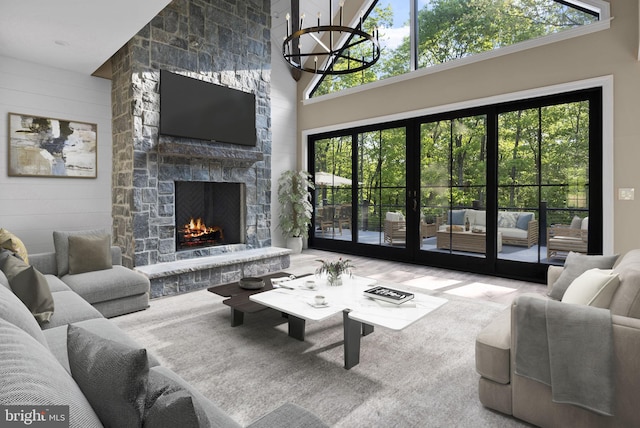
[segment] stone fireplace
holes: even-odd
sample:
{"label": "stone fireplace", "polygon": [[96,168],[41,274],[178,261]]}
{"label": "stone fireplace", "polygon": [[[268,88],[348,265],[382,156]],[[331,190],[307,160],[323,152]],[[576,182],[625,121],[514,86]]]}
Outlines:
{"label": "stone fireplace", "polygon": [[[270,2],[243,2],[176,0],[171,3],[112,57],[113,207],[113,241],[123,249],[123,263],[149,274],[152,281],[152,297],[232,281],[246,275],[278,270],[288,266],[288,252],[271,250],[271,208],[270,51]],[[256,94],[256,146],[244,146],[159,135],[160,108],[159,91],[160,69]],[[177,228],[184,225],[176,190],[183,183],[219,183],[223,189],[227,184],[242,183],[242,200],[236,204],[237,212],[223,214],[237,216],[240,224],[223,226],[225,241],[194,247],[180,246]],[[220,227],[215,217],[210,227]],[[227,197],[216,194],[213,199]]]}
{"label": "stone fireplace", "polygon": [[229,244],[245,244],[245,183],[202,182],[194,181],[180,182],[175,182],[175,205],[176,251],[189,250],[196,248],[208,247]]}

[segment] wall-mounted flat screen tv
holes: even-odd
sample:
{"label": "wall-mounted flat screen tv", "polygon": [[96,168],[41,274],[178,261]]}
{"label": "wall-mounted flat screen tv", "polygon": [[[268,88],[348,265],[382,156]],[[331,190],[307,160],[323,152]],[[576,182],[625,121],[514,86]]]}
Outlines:
{"label": "wall-mounted flat screen tv", "polygon": [[249,93],[162,70],[160,74],[160,134],[172,136],[221,142],[252,146],[256,146],[256,103],[254,94]]}

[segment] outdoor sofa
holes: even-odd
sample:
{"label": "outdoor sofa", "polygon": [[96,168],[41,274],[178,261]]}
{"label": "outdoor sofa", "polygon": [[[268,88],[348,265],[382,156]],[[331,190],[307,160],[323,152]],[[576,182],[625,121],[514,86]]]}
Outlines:
{"label": "outdoor sofa", "polygon": [[[538,243],[538,223],[533,212],[499,211],[497,220],[498,230],[502,236],[502,244],[507,245],[530,247]],[[471,228],[485,231],[487,226],[486,211],[482,210],[468,209],[460,209],[456,210],[451,210],[446,217],[437,217],[438,230],[446,230],[446,225],[453,225],[464,226],[467,219]]]}

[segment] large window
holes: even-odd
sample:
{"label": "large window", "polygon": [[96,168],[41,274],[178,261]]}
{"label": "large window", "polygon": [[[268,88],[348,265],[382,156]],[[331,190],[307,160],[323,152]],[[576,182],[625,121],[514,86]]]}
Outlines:
{"label": "large window", "polygon": [[[525,41],[539,38],[596,22],[609,12],[601,0],[576,1],[568,0],[377,0],[364,21],[365,30],[370,32],[375,28],[379,29],[382,56],[376,65],[361,72],[335,76],[329,75],[323,76],[311,92],[312,97],[330,93],[410,72],[417,69],[434,66],[481,53],[498,49]],[[347,66],[338,62],[333,67],[339,69]],[[358,56],[358,52],[351,52],[352,56]]]}
{"label": "large window", "polygon": [[[374,255],[443,266],[522,276],[526,271],[520,265],[562,264],[569,251],[598,254],[602,252],[602,165],[601,90],[593,89],[404,120],[310,137],[310,166],[316,178],[316,222],[310,243],[313,247]],[[539,274],[542,269],[531,269]]]}

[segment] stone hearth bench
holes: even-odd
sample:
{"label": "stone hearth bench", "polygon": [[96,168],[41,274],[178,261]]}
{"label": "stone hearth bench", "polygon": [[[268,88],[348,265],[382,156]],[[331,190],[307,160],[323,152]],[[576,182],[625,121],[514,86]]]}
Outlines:
{"label": "stone hearth bench", "polygon": [[143,274],[151,281],[151,298],[181,293],[237,281],[243,277],[263,275],[289,268],[291,249],[275,247],[262,248],[228,252],[215,255],[160,263],[136,267],[135,271]]}

